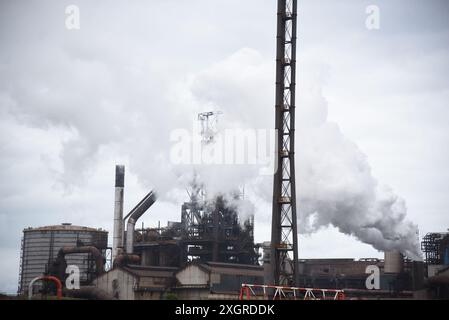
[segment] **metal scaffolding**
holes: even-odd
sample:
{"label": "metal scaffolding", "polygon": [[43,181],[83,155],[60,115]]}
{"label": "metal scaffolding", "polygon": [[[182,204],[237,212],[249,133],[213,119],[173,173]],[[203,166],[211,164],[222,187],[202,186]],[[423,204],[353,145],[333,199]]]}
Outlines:
{"label": "metal scaffolding", "polygon": [[295,115],[296,41],[297,11],[297,0],[278,0],[277,27],[276,81],[275,126],[277,133],[277,169],[274,175],[273,194],[272,229],[272,236],[271,240],[272,248],[271,261],[272,275],[273,279],[269,279],[276,285],[293,286],[298,282],[298,267],[296,201],[294,154]]}
{"label": "metal scaffolding", "polygon": [[449,264],[449,233],[427,233],[424,237],[421,243],[421,249],[425,255],[425,262],[428,264]]}
{"label": "metal scaffolding", "polygon": [[248,264],[257,264],[258,258],[256,247],[254,243],[254,221],[252,217],[244,221],[240,221],[237,210],[234,206],[230,205],[222,196],[218,196],[208,203],[198,203],[198,197],[192,192],[190,201],[183,204],[182,208],[181,225],[183,229],[182,236],[182,241],[185,247],[186,253],[189,260],[194,260]]}
{"label": "metal scaffolding", "polygon": [[142,265],[181,267],[190,261],[204,262],[216,262],[258,265],[258,246],[254,242],[254,220],[252,215],[243,220],[239,217],[239,212],[235,202],[240,200],[237,195],[231,195],[232,198],[227,199],[223,196],[219,195],[207,200],[204,196],[205,192],[202,185],[195,178],[191,183],[191,188],[188,192],[190,201],[183,203],[181,210],[181,222],[169,222],[167,227],[136,230],[135,237],[136,241],[135,246],[136,253],[142,256]]}

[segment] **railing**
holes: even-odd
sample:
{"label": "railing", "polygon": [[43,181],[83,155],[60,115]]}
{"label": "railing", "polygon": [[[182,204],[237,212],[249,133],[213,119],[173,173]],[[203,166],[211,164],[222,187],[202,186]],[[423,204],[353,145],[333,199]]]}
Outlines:
{"label": "railing", "polygon": [[272,294],[272,300],[345,300],[345,295],[344,290],[332,289],[307,288],[266,285],[246,284],[242,284],[239,296],[240,300],[249,300],[253,297],[259,299],[269,300]]}

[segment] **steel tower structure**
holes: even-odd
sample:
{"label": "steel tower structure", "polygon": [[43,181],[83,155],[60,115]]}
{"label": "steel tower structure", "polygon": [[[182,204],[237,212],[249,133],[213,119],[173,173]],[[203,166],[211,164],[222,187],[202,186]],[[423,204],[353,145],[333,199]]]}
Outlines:
{"label": "steel tower structure", "polygon": [[276,69],[275,128],[277,133],[276,146],[276,170],[274,174],[273,195],[271,250],[271,277],[269,281],[276,285],[293,286],[298,284],[298,258],[296,200],[295,173],[294,151],[295,113],[296,44],[297,10],[297,0],[278,0],[277,27]]}

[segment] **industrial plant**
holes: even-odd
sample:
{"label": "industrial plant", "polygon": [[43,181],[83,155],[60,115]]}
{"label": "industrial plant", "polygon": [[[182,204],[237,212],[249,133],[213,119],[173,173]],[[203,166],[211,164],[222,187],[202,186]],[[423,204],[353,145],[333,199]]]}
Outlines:
{"label": "industrial plant", "polygon": [[[114,210],[110,217],[113,222],[112,244],[108,243],[108,232],[102,229],[64,224],[23,229],[21,248],[18,295],[35,299],[56,295],[61,298],[139,300],[184,299],[296,299],[449,299],[449,232],[427,234],[422,241],[422,250],[425,255],[424,261],[415,261],[398,251],[386,251],[383,259],[370,258],[358,259],[302,259],[298,254],[298,238],[295,169],[295,156],[300,157],[300,152],[295,154],[295,113],[297,0],[278,0],[277,25],[275,127],[277,131],[276,152],[277,169],[273,176],[272,213],[272,229],[265,242],[255,243],[254,231],[257,226],[255,217],[234,205],[234,200],[239,200],[242,194],[217,194],[212,197],[205,197],[206,190],[198,176],[192,180],[184,203],[179,203],[180,215],[178,221],[166,221],[164,226],[140,226],[139,219],[146,214],[151,214],[151,208],[158,198],[157,190],[152,190],[128,213],[124,212],[124,196],[126,192],[125,167],[118,164],[115,169],[115,195]],[[80,287],[75,289],[64,287],[71,272],[66,271],[75,265],[79,270]],[[111,174],[111,192],[114,178]]]}
{"label": "industrial plant", "polygon": [[[114,223],[113,247],[107,244],[108,232],[104,230],[77,226],[66,223],[61,225],[24,229],[23,233],[20,266],[18,295],[39,297],[56,293],[56,287],[52,282],[35,280],[57,279],[64,284],[68,276],[67,266],[74,265],[79,268],[81,289],[77,290],[62,290],[63,296],[87,299],[151,300],[170,299],[240,299],[246,288],[251,288],[250,299],[261,299],[270,298],[268,291],[270,287],[272,246],[270,241],[254,243],[254,216],[240,222],[241,213],[222,196],[217,196],[211,201],[206,199],[201,184],[194,180],[188,193],[189,200],[180,205],[180,221],[170,221],[163,227],[136,228],[140,219],[157,200],[156,192],[151,191],[124,217],[123,210],[125,187],[125,166],[116,165],[115,194]],[[427,299],[448,297],[449,247],[449,232],[427,234],[422,241],[422,249],[426,257],[425,261],[412,261],[398,251],[385,252],[385,259],[368,258],[362,259],[297,259],[298,281],[294,286],[279,286],[286,298],[297,287],[296,298],[319,297],[324,288],[331,299],[333,292],[344,293],[345,299]],[[379,283],[373,290],[367,289],[368,268],[374,267],[379,270]]]}

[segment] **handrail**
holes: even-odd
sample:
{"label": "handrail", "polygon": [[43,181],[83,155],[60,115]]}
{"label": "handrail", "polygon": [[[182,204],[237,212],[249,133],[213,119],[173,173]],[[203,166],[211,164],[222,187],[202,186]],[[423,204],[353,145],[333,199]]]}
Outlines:
{"label": "handrail", "polygon": [[239,297],[240,300],[244,300],[245,297],[248,301],[250,299],[251,295],[257,297],[256,291],[253,289],[262,289],[264,299],[268,299],[268,294],[267,289],[274,289],[273,301],[274,300],[288,299],[287,294],[292,292],[293,296],[294,300],[302,299],[297,295],[303,293],[303,300],[324,300],[328,299],[339,300],[345,300],[345,295],[344,290],[334,289],[309,288],[295,287],[291,287],[271,285],[246,284],[242,284]]}

